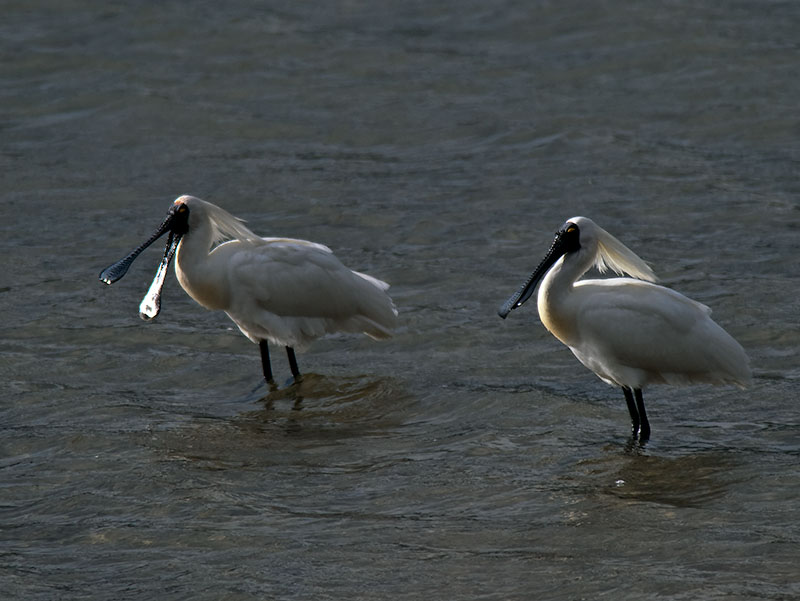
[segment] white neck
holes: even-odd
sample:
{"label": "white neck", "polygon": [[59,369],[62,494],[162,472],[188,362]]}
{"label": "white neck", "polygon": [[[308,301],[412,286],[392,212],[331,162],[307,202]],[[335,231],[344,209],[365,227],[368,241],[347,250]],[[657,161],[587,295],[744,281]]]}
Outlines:
{"label": "white neck", "polygon": [[196,302],[209,309],[225,309],[228,304],[228,298],[227,287],[218,285],[224,274],[215,268],[215,262],[210,260],[209,253],[213,242],[214,230],[209,220],[204,220],[198,225],[193,225],[189,232],[183,236],[177,250],[175,270],[179,283],[184,289]]}
{"label": "white neck", "polygon": [[592,266],[597,249],[581,247],[578,251],[563,256],[550,268],[540,284],[537,299],[537,306],[540,318],[544,326],[555,336],[565,344],[570,345],[570,341],[575,338],[573,312],[569,299],[574,283]]}

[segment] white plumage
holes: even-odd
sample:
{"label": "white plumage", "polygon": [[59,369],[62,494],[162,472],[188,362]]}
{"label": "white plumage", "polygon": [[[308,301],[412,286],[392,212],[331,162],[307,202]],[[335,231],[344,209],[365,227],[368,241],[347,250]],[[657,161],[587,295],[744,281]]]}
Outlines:
{"label": "white plumage", "polygon": [[[740,345],[710,318],[709,308],[672,290],[653,283],[656,278],[649,266],[613,236],[585,217],[573,217],[559,231],[548,254],[526,283],[499,311],[502,318],[530,298],[538,281],[542,280],[538,295],[538,310],[543,325],[572,351],[580,362],[606,382],[623,388],[630,411],[635,435],[645,440],[650,432],[640,391],[647,385],[656,383],[677,384],[705,383],[747,385],[751,378],[748,358]],[[639,279],[623,278],[578,280],[593,264],[603,272],[607,268]]]}
{"label": "white plumage", "polygon": [[[254,342],[266,339],[276,344],[303,350],[315,339],[333,332],[363,332],[376,339],[389,338],[396,323],[397,312],[387,294],[388,284],[345,267],[327,246],[302,240],[283,238],[259,238],[233,216],[218,207],[194,197],[182,196],[174,202],[189,207],[188,232],[183,237],[176,253],[176,273],[179,283],[192,298],[207,309],[225,311],[247,337]],[[222,236],[236,235],[236,239],[211,247]]]}
{"label": "white plumage", "polygon": [[260,344],[265,378],[271,382],[272,374],[266,341],[286,347],[294,376],[299,376],[293,349],[303,350],[315,339],[334,332],[364,333],[376,339],[388,338],[396,324],[397,311],[387,293],[388,284],[371,276],[350,270],[339,261],[327,246],[307,241],[287,238],[261,238],[246,227],[242,221],[215,205],[191,196],[182,196],[175,200],[168,217],[151,239],[124,259],[103,272],[100,277],[109,284],[123,276],[135,256],[160,235],[169,231],[170,236],[161,269],[141,306],[142,318],[151,319],[160,311],[160,291],[164,271],[174,253],[176,257],[176,273],[179,283],[194,300],[207,309],[224,311],[250,340]]}

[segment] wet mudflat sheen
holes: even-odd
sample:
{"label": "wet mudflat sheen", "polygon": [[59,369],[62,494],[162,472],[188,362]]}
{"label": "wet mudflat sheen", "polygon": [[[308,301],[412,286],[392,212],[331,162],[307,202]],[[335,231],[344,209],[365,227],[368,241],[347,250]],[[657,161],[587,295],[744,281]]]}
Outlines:
{"label": "wet mudflat sheen", "polygon": [[[798,44],[799,6],[792,2],[554,3],[485,2],[186,3],[103,5],[75,2],[5,2],[0,30],[1,135],[0,370],[0,596],[4,599],[791,599],[800,598],[798,347]],[[304,379],[292,386],[284,353],[272,352],[279,390],[261,387],[258,351],[222,313],[206,312],[185,295],[170,272],[157,321],[141,322],[137,309],[161,257],[159,247],[146,250],[123,280],[109,288],[96,281],[99,271],[146,239],[179,194],[192,194],[224,207],[261,235],[299,237],[327,244],[347,266],[391,282],[401,326],[388,342],[341,335],[319,341],[298,357]],[[532,302],[502,322],[495,311],[534,268],[565,218],[589,216],[649,262],[664,284],[714,308],[714,319],[742,343],[752,360],[752,387],[651,388],[644,393],[654,434],[646,446],[632,445],[623,394],[599,381],[541,326]]]}

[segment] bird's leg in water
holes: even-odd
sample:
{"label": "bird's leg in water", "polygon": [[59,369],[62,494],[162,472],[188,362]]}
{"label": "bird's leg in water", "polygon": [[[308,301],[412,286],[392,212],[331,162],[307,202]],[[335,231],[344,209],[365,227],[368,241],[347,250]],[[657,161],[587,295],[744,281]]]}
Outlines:
{"label": "bird's leg in water", "polygon": [[639,438],[640,442],[644,442],[648,440],[650,436],[650,425],[646,413],[641,389],[635,389],[634,391],[640,423],[639,434]]}
{"label": "bird's leg in water", "polygon": [[262,366],[264,377],[268,385],[274,384],[269,353],[268,343],[265,339],[258,342],[261,354]]}
{"label": "bird's leg in water", "polygon": [[[633,438],[636,438],[640,428],[640,422],[639,413],[637,409],[631,389],[627,387],[623,387],[623,390],[628,408],[632,424],[632,434]],[[641,397],[641,391],[637,390],[639,399]]]}
{"label": "bird's leg in water", "polygon": [[300,375],[294,350],[292,347],[286,346],[287,355],[292,375],[296,382]]}

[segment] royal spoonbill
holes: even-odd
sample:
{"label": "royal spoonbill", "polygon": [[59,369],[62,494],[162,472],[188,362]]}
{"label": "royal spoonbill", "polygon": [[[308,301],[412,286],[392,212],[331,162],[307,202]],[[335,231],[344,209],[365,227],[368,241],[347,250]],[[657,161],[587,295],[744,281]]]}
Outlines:
{"label": "royal spoonbill", "polygon": [[371,276],[347,269],[327,246],[303,240],[284,238],[262,238],[253,233],[241,221],[218,206],[185,194],[174,201],[164,221],[150,238],[124,258],[102,271],[99,278],[108,285],[123,277],[136,257],[163,234],[169,233],[164,256],[150,289],[140,305],[140,316],[147,321],[159,315],[161,291],[171,259],[176,258],[175,270],[178,281],[191,298],[208,310],[224,310],[247,338],[259,345],[264,377],[270,385],[274,383],[267,342],[285,346],[292,374],[296,381],[299,373],[294,349],[303,350],[316,338],[335,332],[364,333],[375,339],[389,338],[396,323],[397,311],[387,292],[388,284]]}
{"label": "royal spoonbill", "polygon": [[[747,385],[751,377],[748,358],[740,344],[710,318],[710,308],[669,289],[655,284],[656,278],[650,267],[617,239],[586,217],[575,217],[568,220],[556,234],[548,253],[523,285],[498,311],[503,319],[531,297],[538,282],[542,280],[538,295],[538,312],[543,325],[573,352],[580,362],[608,384],[622,387],[632,423],[633,437],[645,442],[649,438],[650,430],[642,395],[645,385],[661,383],[676,385],[700,383]],[[633,277],[578,280],[593,265],[603,272],[608,268],[619,274]]]}

